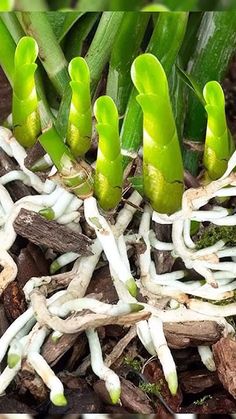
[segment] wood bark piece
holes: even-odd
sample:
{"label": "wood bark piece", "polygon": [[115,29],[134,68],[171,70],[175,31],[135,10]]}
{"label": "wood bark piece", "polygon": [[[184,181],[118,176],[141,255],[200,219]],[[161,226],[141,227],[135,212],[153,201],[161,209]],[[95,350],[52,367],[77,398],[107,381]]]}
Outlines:
{"label": "wood bark piece", "polygon": [[192,371],[187,371],[180,374],[179,375],[179,379],[180,385],[182,389],[185,393],[192,394],[197,394],[203,392],[203,391],[212,387],[220,384],[219,379],[216,372],[211,372],[204,370],[199,370],[195,371],[191,370]]}
{"label": "wood bark piece", "polygon": [[28,391],[32,394],[34,398],[40,402],[42,402],[46,400],[48,396],[48,392],[47,388],[41,378],[36,374],[34,370],[29,364],[26,360],[24,360],[21,369],[17,378],[18,385],[20,389],[20,392],[24,394],[24,393]]}
{"label": "wood bark piece", "polygon": [[[221,328],[218,328],[219,324],[209,321],[200,323],[213,323],[212,329],[216,328],[218,332],[214,336],[213,333],[209,336],[209,342],[207,342],[206,338],[207,331],[210,332],[210,325],[206,324],[206,335],[204,332],[204,324],[200,331],[202,334],[199,334],[198,339],[194,338],[195,340],[189,338],[191,326],[195,331],[200,322],[188,322],[185,331],[188,335],[184,336],[182,326],[186,324],[170,323],[164,323],[164,332],[169,346],[175,349],[182,349],[185,347],[195,347],[202,343],[210,344],[214,341],[215,342],[221,338]],[[75,343],[80,333],[74,334],[66,334],[55,344],[49,337],[43,347],[42,353],[44,357],[51,366],[55,365],[61,358]],[[136,329],[134,325],[130,330],[117,344],[112,351],[106,358],[106,364],[110,366],[115,363],[123,351],[125,347],[127,347],[132,339],[136,336]],[[183,365],[189,360],[189,357],[183,361]],[[194,363],[195,358],[193,360]]]}
{"label": "wood bark piece", "polygon": [[17,234],[28,239],[30,241],[38,245],[44,245],[60,253],[74,252],[84,256],[92,255],[89,249],[89,245],[93,242],[81,233],[77,233],[65,226],[57,223],[56,221],[49,221],[37,213],[22,208],[14,223],[14,228]]}
{"label": "wood bark piece", "polygon": [[81,389],[72,390],[70,389],[65,389],[65,396],[67,400],[67,405],[63,407],[56,406],[51,403],[48,411],[46,417],[51,418],[59,418],[64,417],[61,415],[71,415],[75,416],[80,412],[84,414],[88,413],[92,414],[96,414],[103,411],[102,403],[101,401],[95,392],[88,388],[87,390]]}
{"label": "wood bark piece", "polygon": [[[30,195],[34,193],[33,189],[25,185],[22,181],[17,180],[7,184],[6,187],[12,198],[14,202],[15,202],[23,197]],[[0,176],[2,176],[8,173],[13,170],[19,170],[19,169],[18,165],[14,163],[12,159],[2,150],[0,150]]]}
{"label": "wood bark piece", "polygon": [[[22,414],[35,415],[37,414],[37,411],[31,408],[24,403],[20,401],[15,399],[11,396],[1,396],[0,399],[0,414],[2,414],[2,418],[5,419],[9,418],[8,414]],[[7,411],[7,416],[5,416],[5,415]],[[21,416],[19,415],[19,419]]]}
{"label": "wood bark piece", "polygon": [[217,371],[219,378],[223,385],[234,398],[236,398],[236,341],[228,337],[220,339],[213,347],[212,346],[214,358],[216,365]]}
{"label": "wood bark piece", "polygon": [[26,247],[20,250],[19,256],[17,258],[17,266],[18,270],[17,277],[17,281],[20,287],[23,288],[29,279],[33,277],[37,277],[44,276],[48,275],[49,271],[49,267],[50,263],[45,257],[43,253],[40,248],[32,243],[28,243]]}
{"label": "wood bark piece", "polygon": [[191,346],[195,347],[199,345],[211,345],[217,342],[222,336],[223,330],[223,326],[213,321],[199,321],[197,322],[171,323],[164,323],[164,331],[168,344],[171,348],[178,349],[185,348]]}
{"label": "wood bark piece", "polygon": [[0,108],[0,123],[2,123],[6,117],[10,114],[11,110],[11,106],[12,90],[9,82],[6,77],[2,68],[0,66],[0,89],[1,93]]}
{"label": "wood bark piece", "polygon": [[131,327],[129,331],[116,345],[110,354],[106,357],[105,362],[105,364],[109,367],[114,364],[119,357],[123,354],[125,349],[129,344],[136,336],[137,335],[136,328],[134,325],[133,327]]}
{"label": "wood bark piece", "polygon": [[4,291],[2,296],[3,300],[4,307],[7,317],[11,322],[18,318],[21,314],[23,314],[27,307],[24,294],[22,290],[20,288],[17,282],[18,281],[12,281],[7,287]]}
{"label": "wood bark piece", "polygon": [[196,402],[187,407],[180,408],[177,412],[182,414],[185,413],[201,414],[205,416],[206,415],[211,414],[211,419],[215,414],[215,417],[221,418],[221,415],[225,415],[235,413],[236,409],[236,404],[234,399],[230,397],[228,393],[223,391],[220,393],[214,393],[211,398],[206,399],[202,404],[198,405],[198,396],[196,396]]}
{"label": "wood bark piece", "polygon": [[42,351],[42,355],[50,366],[54,366],[71,347],[73,346],[77,339],[80,334],[81,333],[76,333],[78,334],[65,334],[59,339],[57,343],[53,342],[50,335],[43,346]]}
{"label": "wood bark piece", "polygon": [[27,155],[24,161],[25,166],[30,169],[37,161],[45,155],[45,151],[39,142],[37,141],[32,147],[27,150]]}

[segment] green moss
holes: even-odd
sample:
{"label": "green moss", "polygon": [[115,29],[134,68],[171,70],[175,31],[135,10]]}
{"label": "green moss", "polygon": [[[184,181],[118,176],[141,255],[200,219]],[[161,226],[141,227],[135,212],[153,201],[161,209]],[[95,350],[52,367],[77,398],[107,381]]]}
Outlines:
{"label": "green moss", "polygon": [[203,234],[201,235],[196,243],[196,249],[199,250],[209,246],[213,245],[220,240],[224,240],[227,245],[230,246],[236,246],[236,226],[210,226],[204,230]]}
{"label": "green moss", "polygon": [[138,372],[141,372],[142,368],[142,362],[140,360],[136,359],[132,359],[132,358],[127,356],[127,357],[124,358],[124,365],[130,366],[132,369]]}
{"label": "green moss", "polygon": [[210,395],[206,395],[200,399],[193,402],[194,405],[196,405],[200,406],[204,404],[207,400],[212,399],[212,396]]}
{"label": "green moss", "polygon": [[163,385],[163,381],[162,379],[157,383],[141,383],[139,386],[140,389],[145,393],[151,395],[157,395],[161,393],[161,390]]}

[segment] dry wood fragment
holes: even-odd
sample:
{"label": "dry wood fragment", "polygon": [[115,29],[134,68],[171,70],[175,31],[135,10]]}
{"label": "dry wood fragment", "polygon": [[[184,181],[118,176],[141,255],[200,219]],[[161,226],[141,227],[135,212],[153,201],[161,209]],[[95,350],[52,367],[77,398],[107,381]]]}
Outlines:
{"label": "dry wood fragment", "polygon": [[44,245],[60,253],[73,252],[79,253],[80,255],[87,256],[92,255],[89,249],[89,245],[93,242],[83,234],[75,232],[63,225],[59,224],[55,221],[49,221],[37,213],[22,208],[14,223],[14,228],[17,234],[28,239],[32,242],[38,245]]}
{"label": "dry wood fragment", "polygon": [[182,389],[185,393],[193,394],[197,394],[203,392],[203,391],[212,387],[220,384],[219,379],[216,372],[211,372],[204,370],[198,370],[196,371],[192,370],[190,371],[186,371],[180,374],[179,375],[179,379],[180,385]]}
{"label": "dry wood fragment", "polygon": [[197,322],[171,323],[164,323],[164,331],[168,344],[172,348],[178,349],[185,348],[190,346],[194,347],[200,345],[211,345],[216,342],[222,337],[223,327],[217,323],[213,321],[199,321]]}
{"label": "dry wood fragment", "polygon": [[85,414],[88,413],[92,414],[96,414],[103,411],[103,407],[101,401],[95,392],[89,388],[87,390],[85,389],[76,390],[66,389],[65,392],[65,396],[67,400],[67,405],[64,407],[57,407],[51,403],[46,417],[49,418],[60,418],[67,414],[73,415],[74,418],[78,412]]}
{"label": "dry wood fragment", "polygon": [[45,155],[45,151],[39,142],[37,141],[32,147],[27,150],[27,155],[24,161],[26,167],[30,169],[37,161]]}
{"label": "dry wood fragment", "polygon": [[[208,343],[206,335],[210,331],[211,325],[206,325],[206,334],[204,332],[204,327],[201,328],[198,339],[189,338],[191,326],[195,331],[199,322],[189,322],[186,329],[181,327],[186,324],[178,324],[166,323],[164,326],[164,331],[169,345],[175,348],[191,347],[198,346],[198,344]],[[55,344],[49,337],[43,347],[42,354],[50,365],[55,365],[61,358],[75,343],[80,333],[74,334],[66,334]],[[136,335],[136,330],[134,325],[129,331],[117,344],[112,351],[106,358],[105,363],[109,366],[113,365],[122,354],[122,353]],[[219,333],[215,335],[212,333],[209,337],[209,342],[213,343],[213,336],[216,342],[221,336],[220,332],[221,328],[218,329],[218,324],[214,325],[215,322],[210,321],[206,323],[213,323],[212,330],[216,329]],[[185,330],[186,336],[182,335]],[[173,346],[173,342],[175,342],[175,346]]]}
{"label": "dry wood fragment", "polygon": [[78,334],[65,334],[59,339],[57,343],[53,342],[50,335],[49,337],[48,337],[42,349],[42,355],[45,359],[49,365],[54,366],[71,347],[73,346],[77,339],[80,333],[76,333]]}
{"label": "dry wood fragment", "polygon": [[17,266],[18,270],[17,277],[17,281],[20,287],[23,288],[28,280],[33,277],[38,277],[47,275],[49,272],[49,261],[45,257],[43,253],[40,248],[32,243],[28,243],[28,245],[20,251],[19,255],[17,258]]}
{"label": "dry wood fragment", "polygon": [[[0,414],[2,414],[0,417],[2,419],[9,419],[9,414],[19,414],[19,418],[21,417],[20,414],[25,414],[32,415],[32,417],[37,414],[37,411],[27,405],[19,400],[17,400],[11,396],[7,396],[1,396],[0,399]],[[13,415],[11,415],[12,419]]]}
{"label": "dry wood fragment", "polygon": [[0,122],[2,123],[6,117],[10,114],[11,110],[11,102],[12,90],[9,82],[2,68],[0,66],[0,88],[1,92],[0,109]]}
{"label": "dry wood fragment", "polygon": [[18,318],[21,314],[23,314],[27,307],[23,291],[20,288],[17,282],[18,281],[14,281],[10,283],[4,291],[2,296],[3,300],[4,307],[7,317],[11,322]]}
{"label": "dry wood fragment", "polygon": [[1,303],[0,306],[0,338],[3,335],[9,326],[9,322],[6,316],[5,310],[3,305]]}
{"label": "dry wood fragment", "polygon": [[48,391],[45,385],[40,377],[36,374],[34,370],[27,362],[28,361],[23,361],[21,369],[17,377],[17,381],[20,389],[20,391],[23,395],[26,391],[28,391],[32,394],[35,399],[41,402],[42,402],[47,399],[48,395]]}
{"label": "dry wood fragment", "polygon": [[228,337],[222,338],[212,347],[213,351],[214,358],[216,365],[217,371],[219,378],[223,385],[234,398],[236,398],[236,341]]}
{"label": "dry wood fragment", "polygon": [[177,413],[190,413],[199,414],[205,415],[209,414],[214,415],[219,418],[223,415],[229,414],[231,413],[235,413],[236,409],[236,404],[234,399],[230,397],[228,393],[223,391],[220,393],[214,393],[202,403],[198,404],[199,399],[196,395],[196,401],[187,407],[180,408]]}
{"label": "dry wood fragment", "polygon": [[131,327],[127,334],[119,341],[110,354],[106,357],[105,362],[105,364],[109,367],[114,364],[119,357],[123,354],[123,352],[127,346],[128,346],[131,341],[136,335],[137,334],[135,325],[132,327]]}

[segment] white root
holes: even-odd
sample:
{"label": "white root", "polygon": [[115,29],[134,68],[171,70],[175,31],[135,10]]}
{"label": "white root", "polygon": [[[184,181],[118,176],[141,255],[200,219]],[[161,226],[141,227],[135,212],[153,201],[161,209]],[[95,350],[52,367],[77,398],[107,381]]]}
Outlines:
{"label": "white root", "polygon": [[50,267],[50,273],[53,274],[54,274],[63,267],[73,262],[78,259],[79,255],[79,254],[73,252],[69,252],[60,256],[52,262],[51,266]]}
{"label": "white root", "polygon": [[6,128],[0,126],[0,146],[10,157],[14,157],[18,163],[21,169],[28,177],[31,185],[37,192],[42,193],[43,191],[44,185],[40,178],[30,170],[25,167],[24,161],[27,155],[25,150],[16,140],[13,136],[12,132]]}
{"label": "white root", "polygon": [[12,171],[0,177],[0,183],[3,185],[5,185],[10,182],[18,180],[22,181],[25,185],[30,186],[31,186],[31,182],[30,182],[28,177],[23,171],[17,170],[12,170]]}
{"label": "white root", "polygon": [[[11,342],[18,333],[19,332],[23,329],[28,322],[33,320],[34,316],[34,313],[32,307],[30,307],[10,325],[0,339],[0,363],[4,357]],[[66,291],[59,291],[54,295],[47,300],[47,305],[52,303],[61,297],[65,292]]]}
{"label": "white root", "polygon": [[139,234],[143,237],[146,247],[146,249],[144,253],[139,255],[139,261],[141,277],[141,281],[142,281],[149,277],[150,266],[151,262],[151,246],[149,236],[150,229],[150,225],[152,213],[151,208],[146,205],[143,212],[139,228]]}
{"label": "white root", "polygon": [[153,230],[150,230],[149,237],[150,242],[151,246],[157,250],[162,251],[172,251],[174,248],[173,243],[164,242],[160,241],[157,239]]}
{"label": "white root", "polygon": [[54,405],[59,406],[65,406],[67,403],[66,399],[64,395],[64,388],[62,383],[53,371],[39,352],[44,341],[48,333],[47,327],[40,328],[37,324],[30,334],[30,342],[27,349],[27,360],[28,362],[42,379],[45,384],[50,390],[50,399]]}
{"label": "white root", "polygon": [[6,215],[8,215],[12,210],[14,204],[12,199],[9,193],[5,187],[1,184],[0,185],[0,200],[2,208]]}
{"label": "white root", "polygon": [[140,340],[145,348],[149,353],[150,355],[155,356],[156,354],[155,348],[153,342],[153,341],[148,324],[149,323],[145,320],[138,322],[136,326],[137,334]]}
{"label": "white root", "polygon": [[228,317],[235,316],[236,314],[236,303],[232,303],[221,306],[222,305],[216,305],[212,303],[200,301],[201,300],[190,299],[188,302],[188,307],[192,310],[198,313],[200,313],[209,316],[224,317]]}
{"label": "white root", "polygon": [[125,283],[131,295],[136,295],[136,284],[134,279],[130,274],[129,269],[128,271],[124,262],[123,262],[118,249],[115,238],[111,229],[108,223],[104,217],[100,215],[99,211],[98,211],[96,199],[94,197],[90,197],[84,200],[84,214],[87,222],[95,231],[98,239],[112,268],[121,281]]}
{"label": "white root", "polygon": [[18,272],[17,266],[13,259],[10,255],[6,250],[0,248],[0,265],[3,269],[0,273],[0,296],[2,293],[11,282],[14,281],[17,275],[17,270]]}
{"label": "white root", "polygon": [[169,388],[172,395],[176,395],[178,387],[178,382],[176,368],[175,363],[169,348],[166,341],[163,330],[163,325],[161,320],[155,316],[151,316],[148,322],[149,328],[156,354],[162,366],[163,372]]}
{"label": "white root", "polygon": [[49,310],[52,314],[61,317],[65,318],[72,312],[79,312],[83,310],[88,309],[94,313],[103,314],[114,316],[118,316],[128,314],[132,312],[136,312],[143,309],[142,305],[138,303],[124,303],[121,301],[118,302],[118,304],[114,305],[104,303],[91,298],[85,297],[81,299],[71,300],[61,305],[52,306]]}
{"label": "white root", "polygon": [[198,346],[198,352],[201,358],[202,363],[205,365],[208,370],[212,372],[216,371],[216,366],[213,358],[213,354],[209,346]]}
{"label": "white root", "polygon": [[102,355],[102,351],[100,343],[97,332],[93,329],[87,329],[86,334],[88,339],[91,357],[91,366],[94,373],[101,379],[105,381],[105,385],[110,397],[113,404],[117,404],[120,401],[121,387],[120,381],[118,375],[114,373],[111,369],[107,367],[104,363]]}
{"label": "white root", "polygon": [[186,219],[184,222],[183,235],[184,241],[186,246],[191,249],[194,249],[196,246],[191,237],[190,230],[191,232],[191,221],[190,219]]}

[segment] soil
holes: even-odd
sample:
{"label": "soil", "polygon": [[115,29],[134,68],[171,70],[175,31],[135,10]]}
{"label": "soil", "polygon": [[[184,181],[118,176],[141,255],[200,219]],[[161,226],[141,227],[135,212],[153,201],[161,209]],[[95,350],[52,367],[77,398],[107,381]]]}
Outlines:
{"label": "soil", "polygon": [[[222,330],[216,323],[211,321],[198,323],[165,324],[165,334],[177,366],[179,381],[179,389],[176,396],[172,397],[165,382],[159,362],[155,359],[148,363],[149,356],[135,335],[134,329],[120,325],[110,325],[99,328],[99,338],[110,365],[119,375],[122,383],[121,406],[112,406],[103,382],[97,379],[91,370],[87,340],[85,334],[80,332],[70,335],[63,335],[56,346],[49,337],[42,348],[42,354],[63,382],[68,403],[65,408],[57,408],[50,403],[47,390],[41,380],[25,362],[16,382],[9,386],[5,395],[0,398],[0,412],[37,414],[43,417],[58,415],[76,414],[73,419],[79,418],[79,413],[109,413],[124,418],[126,414],[154,414],[158,417],[169,418],[175,413],[196,413],[200,417],[209,418],[214,414],[221,414],[224,419],[236,411],[236,384],[235,380],[236,364],[235,351],[236,341],[222,337]],[[74,232],[69,239],[67,228],[45,220],[37,214],[22,210],[15,223],[18,236],[10,252],[18,265],[18,275],[15,281],[8,286],[0,300],[0,336],[10,323],[25,311],[27,305],[22,290],[26,282],[33,276],[49,275],[50,255],[46,250],[49,248],[60,254],[66,251],[74,251],[89,255],[89,246],[93,240]],[[115,303],[118,299],[107,268],[102,266],[95,273],[87,292],[106,302]],[[236,137],[236,58],[234,58],[223,84],[227,102],[226,107],[229,124],[232,134]],[[0,68],[0,116],[1,122],[9,114],[11,107],[11,89],[3,73]],[[212,345],[218,372],[210,372],[203,365],[196,349],[199,344]],[[15,200],[32,193],[31,189],[18,182],[12,182],[8,190]],[[14,161],[1,151],[0,156],[0,176],[17,167]],[[168,259],[165,254],[156,254],[156,260],[171,266],[173,261]],[[68,280],[67,276],[59,275],[55,278],[58,288]],[[28,160],[32,162],[42,151],[38,149],[31,153]],[[30,218],[34,223],[24,222]],[[90,230],[84,228],[85,234]]]}

